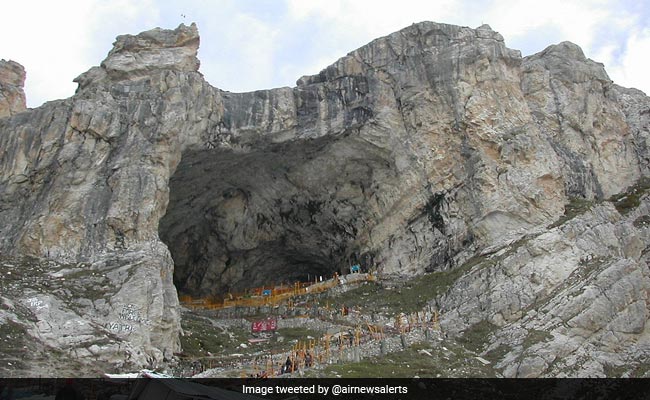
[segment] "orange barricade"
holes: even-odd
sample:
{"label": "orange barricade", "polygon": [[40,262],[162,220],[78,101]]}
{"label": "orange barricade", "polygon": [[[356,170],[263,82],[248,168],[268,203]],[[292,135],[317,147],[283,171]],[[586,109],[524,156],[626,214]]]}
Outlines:
{"label": "orange barricade", "polygon": [[[179,301],[186,307],[193,309],[201,309],[212,310],[233,307],[246,307],[273,306],[299,295],[320,293],[328,290],[338,285],[340,280],[336,274],[334,278],[320,282],[295,282],[293,286],[286,286],[284,285],[272,287],[262,287],[250,289],[244,294],[229,294],[223,299],[218,299],[214,297],[204,298],[194,298],[188,295],[179,296]],[[373,274],[359,274],[360,276],[354,281],[375,281]]]}

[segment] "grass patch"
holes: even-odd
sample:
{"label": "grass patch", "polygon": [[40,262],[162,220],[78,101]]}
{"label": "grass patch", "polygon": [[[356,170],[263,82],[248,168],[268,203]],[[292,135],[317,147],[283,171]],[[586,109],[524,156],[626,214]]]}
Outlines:
{"label": "grass patch", "polygon": [[538,343],[544,342],[548,340],[552,339],[553,336],[548,332],[539,330],[531,329],[528,333],[522,344],[523,348],[527,349]]}
{"label": "grass patch", "polygon": [[282,328],[277,330],[277,334],[284,337],[285,341],[291,341],[295,340],[306,341],[309,336],[315,339],[319,339],[322,335],[322,332],[321,332],[307,328],[298,327],[296,328]]}
{"label": "grass patch", "polygon": [[[181,358],[190,360],[199,359],[205,359],[211,357],[222,357],[227,358],[233,354],[249,354],[253,352],[286,351],[290,349],[295,341],[318,340],[322,336],[321,332],[306,327],[284,328],[278,329],[274,336],[269,337],[269,341],[256,344],[252,344],[247,341],[253,336],[249,328],[241,327],[231,327],[225,330],[213,326],[208,318],[187,312],[182,315],[181,324],[185,334],[180,337],[182,350]],[[276,341],[277,336],[281,336],[285,339],[281,342]],[[245,348],[240,345],[245,344]]]}
{"label": "grass patch", "polygon": [[639,206],[641,198],[650,190],[650,178],[643,177],[637,183],[629,188],[624,192],[613,196],[609,199],[614,205],[621,215],[625,215]]}
{"label": "grass patch", "polygon": [[630,368],[627,366],[621,365],[623,366],[616,366],[609,364],[604,364],[603,367],[604,373],[607,378],[620,378],[625,372],[629,371]]}
{"label": "grass patch", "polygon": [[646,215],[645,215],[638,217],[633,223],[634,227],[641,228],[650,226],[650,216]]}
{"label": "grass patch", "polygon": [[0,324],[0,336],[2,344],[2,350],[0,350],[0,354],[12,356],[23,356],[26,350],[22,348],[24,340],[27,336],[27,330],[22,325],[10,320],[6,320],[4,323]]}
{"label": "grass patch", "polygon": [[484,358],[493,363],[494,364],[496,363],[504,357],[511,349],[510,347],[503,344],[500,344],[499,346],[491,350],[484,354]]}
{"label": "grass patch", "polygon": [[[630,377],[635,378],[646,378],[650,377],[650,363],[646,362],[642,362],[636,365],[632,371],[630,375]],[[615,375],[616,377],[620,377],[622,375]],[[611,375],[607,375],[608,377]]]}
{"label": "grass patch", "polygon": [[192,358],[208,357],[208,352],[215,354],[228,354],[242,351],[239,344],[246,343],[250,336],[248,332],[241,329],[232,329],[226,331],[216,328],[205,319],[189,313],[187,313],[182,316],[181,324],[185,334],[180,337],[182,350],[184,356]]}
{"label": "grass patch", "polygon": [[485,320],[483,320],[475,324],[463,332],[463,335],[458,338],[458,342],[462,344],[467,349],[476,353],[481,352],[487,341],[491,333],[493,333],[497,328],[497,326]]}
{"label": "grass patch", "polygon": [[[382,312],[389,315],[396,315],[402,312],[409,313],[421,310],[432,300],[446,292],[461,276],[472,268],[476,263],[466,263],[462,266],[445,271],[428,273],[415,278],[396,288],[386,288],[376,283],[368,283],[339,295],[325,297],[330,306],[340,308],[344,305],[350,307],[361,307],[367,312]],[[322,306],[325,300],[320,300]]]}
{"label": "grass patch", "polygon": [[[363,360],[359,363],[342,364],[328,366],[322,371],[321,376],[328,377],[363,378],[371,377],[396,378],[410,378],[417,376],[424,378],[449,377],[496,377],[495,370],[489,365],[484,365],[461,347],[452,343],[445,343],[446,350],[441,347],[432,348],[431,343],[415,343],[407,350],[391,353],[382,357],[375,357]],[[426,350],[430,355],[423,353],[418,350]]]}
{"label": "grass patch", "polygon": [[27,344],[25,340],[27,337],[27,331],[24,326],[7,319],[4,323],[0,324],[0,373],[2,376],[9,377],[16,373],[19,377],[24,373],[26,366],[24,359],[31,356],[31,349],[24,348]]}
{"label": "grass patch", "polygon": [[547,227],[550,229],[557,227],[582,214],[583,214],[591,208],[591,206],[595,204],[594,201],[590,201],[585,199],[579,198],[570,198],[568,203],[565,207],[565,211],[563,216]]}

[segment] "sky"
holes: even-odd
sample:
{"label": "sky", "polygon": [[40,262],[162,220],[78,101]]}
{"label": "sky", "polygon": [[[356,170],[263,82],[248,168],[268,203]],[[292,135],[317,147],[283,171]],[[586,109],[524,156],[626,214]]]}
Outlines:
{"label": "sky", "polygon": [[568,40],[581,46],[587,57],[604,64],[610,78],[622,86],[638,88],[650,95],[650,0],[427,0],[186,0],[182,1],[160,0],[72,0],[51,1],[21,0],[3,3],[0,27],[0,58],[14,60],[24,65],[28,74],[25,87],[28,107],[36,107],[47,101],[70,97],[77,87],[71,80],[105,58],[116,36],[127,33],[134,34],[157,27],[173,29],[181,23],[197,22],[201,39],[199,52],[200,70],[210,84],[224,90],[240,92],[294,85],[299,77],[316,73],[351,51],[379,37],[387,35],[413,23],[427,20],[477,28],[485,22],[502,34],[508,47],[520,50],[524,56],[539,52],[549,45]]}

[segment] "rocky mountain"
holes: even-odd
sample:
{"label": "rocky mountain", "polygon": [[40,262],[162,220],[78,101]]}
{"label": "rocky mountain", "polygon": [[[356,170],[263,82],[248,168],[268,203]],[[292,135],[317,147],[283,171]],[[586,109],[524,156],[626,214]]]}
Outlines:
{"label": "rocky mountain", "polygon": [[[195,25],[119,36],[104,62],[75,78],[79,86],[75,96],[24,111],[24,96],[0,107],[0,250],[3,280],[0,320],[14,339],[41,350],[24,360],[5,354],[17,367],[0,367],[24,375],[36,364],[48,371],[42,355],[55,349],[88,365],[124,368],[160,364],[180,350],[178,292],[199,296],[220,295],[245,288],[343,271],[354,261],[388,279],[402,279],[436,271],[459,270],[459,277],[431,303],[441,310],[443,327],[453,337],[485,323],[492,327],[486,351],[498,352],[505,376],[603,376],[631,363],[643,363],[649,354],[648,311],[648,200],[650,100],[643,92],[614,85],[601,64],[586,58],[579,47],[566,41],[524,58],[487,25],[474,29],[424,21],[360,47],[317,74],[300,78],[296,87],[241,93],[224,92],[209,85],[198,71],[199,34]],[[11,63],[10,73],[0,72],[2,102],[20,92],[25,72]]]}
{"label": "rocky mountain", "polygon": [[26,101],[23,89],[26,75],[23,67],[19,64],[13,61],[7,61],[3,59],[0,62],[0,118],[5,117],[24,111],[26,108]]}

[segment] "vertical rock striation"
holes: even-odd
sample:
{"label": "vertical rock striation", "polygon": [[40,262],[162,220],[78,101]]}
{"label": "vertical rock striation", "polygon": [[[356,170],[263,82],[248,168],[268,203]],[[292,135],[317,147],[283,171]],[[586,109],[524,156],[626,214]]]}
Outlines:
{"label": "vertical rock striation", "polygon": [[[640,178],[645,151],[629,132],[635,124],[629,121],[603,66],[585,58],[578,46],[565,42],[526,59],[506,47],[501,36],[486,26],[475,29],[425,22],[376,40],[344,57],[317,75],[300,78],[297,87],[238,94],[220,92],[221,118],[197,143],[191,144],[172,184],[172,200],[167,214],[161,223],[161,235],[175,256],[178,286],[195,294],[222,293],[228,289],[344,268],[354,260],[369,268],[378,267],[383,273],[406,274],[445,269],[460,263],[478,249],[505,243],[557,219],[570,198],[603,199],[628,187]],[[190,167],[203,164],[203,171]]]}
{"label": "vertical rock striation", "polygon": [[[202,119],[187,110],[198,108],[195,103],[208,101],[201,91],[212,91],[197,72],[198,64],[196,57],[199,40],[197,28],[182,25],[174,31],[156,29],[136,36],[120,36],[101,67],[95,67],[78,77],[79,89],[75,96],[0,121],[0,146],[5,151],[0,163],[1,223],[0,248],[4,256],[28,256],[53,260],[60,265],[75,265],[60,272],[62,277],[75,276],[93,291],[88,303],[75,309],[74,317],[65,316],[91,328],[93,334],[75,345],[83,350],[81,357],[98,358],[123,366],[154,365],[178,351],[180,326],[177,293],[173,285],[173,262],[167,248],[157,237],[158,222],[164,213],[168,199],[168,179],[180,160],[182,137],[194,128],[187,118]],[[44,340],[55,348],[61,345],[55,336]],[[105,339],[95,352],[88,352],[98,338]],[[97,274],[109,280],[94,283],[89,274]],[[39,324],[29,332],[40,338]],[[70,325],[67,334],[78,335]],[[48,305],[55,315],[53,299]]]}
{"label": "vertical rock striation", "polygon": [[[297,86],[239,94],[211,88],[198,71],[198,33],[195,25],[119,36],[104,62],[76,78],[79,87],[75,96],[0,120],[0,250],[3,258],[36,257],[40,269],[82,291],[85,301],[70,304],[65,292],[22,287],[24,314],[28,298],[47,303],[50,314],[36,313],[37,322],[24,325],[30,334],[55,349],[67,345],[43,329],[46,319],[55,320],[74,341],[79,357],[129,365],[156,364],[179,350],[179,317],[176,290],[195,295],[219,295],[246,287],[344,270],[354,261],[388,276],[407,276],[455,268],[476,254],[488,254],[530,234],[543,232],[565,212],[565,205],[575,200],[602,201],[648,176],[649,100],[642,92],[614,86],[600,64],[587,59],[576,45],[564,42],[524,59],[487,25],[474,29],[424,21],[374,41],[346,55],[317,75],[299,78]],[[476,305],[498,323],[509,320],[489,302]],[[448,325],[458,331],[486,316],[467,309],[468,320]],[[2,311],[2,320],[19,321],[19,311]],[[445,298],[460,311],[465,301],[450,295]],[[72,321],[88,330],[77,335]]]}

